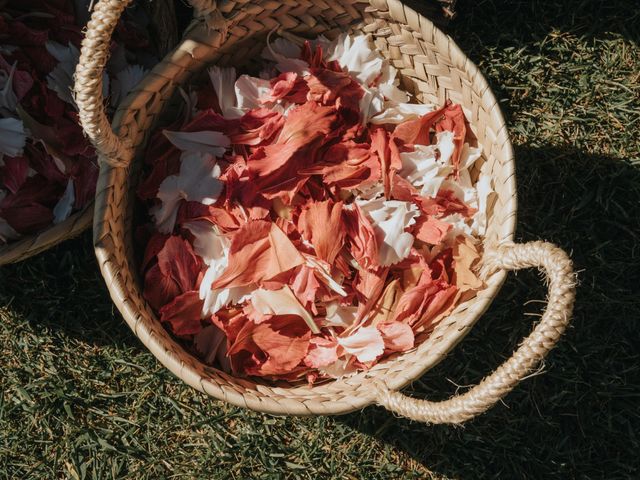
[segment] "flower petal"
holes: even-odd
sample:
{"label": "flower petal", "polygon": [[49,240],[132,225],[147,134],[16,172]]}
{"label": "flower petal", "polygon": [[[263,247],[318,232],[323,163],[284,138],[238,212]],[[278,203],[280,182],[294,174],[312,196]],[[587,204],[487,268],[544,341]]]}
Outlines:
{"label": "flower petal", "polygon": [[307,324],[312,332],[316,334],[320,332],[312,316],[299,302],[289,287],[285,285],[282,289],[273,291],[273,290],[256,289],[251,296],[251,302],[254,308],[263,315],[296,315],[302,318]]}
{"label": "flower petal", "polygon": [[187,132],[173,132],[165,130],[163,133],[175,147],[185,152],[193,153],[210,154],[216,157],[222,157],[227,149],[230,145],[230,139],[225,135],[219,132],[209,131]]}
{"label": "flower petal", "polygon": [[144,77],[147,71],[140,65],[127,65],[127,67],[116,74],[115,77],[111,83],[111,95],[110,102],[113,107],[117,107],[124,99]]}
{"label": "flower petal", "polygon": [[197,291],[189,291],[178,296],[160,309],[160,320],[169,325],[174,334],[178,336],[184,336],[196,334],[202,329],[201,318],[202,304]]}
{"label": "flower petal", "polygon": [[21,155],[25,146],[26,140],[26,135],[23,122],[21,120],[13,118],[0,118],[0,156],[5,155],[13,157]]}
{"label": "flower petal", "polygon": [[221,113],[225,118],[239,118],[244,114],[243,110],[236,107],[236,95],[235,90],[236,72],[233,67],[223,68],[216,66],[209,68],[209,76],[217,97]]}
{"label": "flower petal", "polygon": [[375,327],[361,327],[354,333],[344,338],[338,338],[337,341],[344,349],[348,353],[355,356],[360,362],[365,363],[372,362],[382,355],[385,347],[383,338],[379,330]]}
{"label": "flower petal", "polygon": [[55,206],[53,210],[54,220],[53,218],[53,223],[56,224],[60,223],[67,219],[71,214],[75,200],[75,193],[73,180],[69,178],[65,191],[63,195]]}

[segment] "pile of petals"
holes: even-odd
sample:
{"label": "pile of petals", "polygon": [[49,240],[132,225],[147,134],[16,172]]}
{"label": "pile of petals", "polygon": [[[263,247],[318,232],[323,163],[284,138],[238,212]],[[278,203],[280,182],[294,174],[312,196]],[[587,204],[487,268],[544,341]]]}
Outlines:
{"label": "pile of petals", "polygon": [[[73,76],[79,57],[79,49],[82,36],[81,29],[88,16],[90,0],[5,0],[0,13],[0,245],[47,228],[68,218],[72,213],[81,209],[93,199],[98,171],[94,150],[84,136],[77,120],[77,111],[72,94]],[[124,21],[119,24],[109,67],[109,76],[105,76],[105,95],[114,106],[139,81],[144,72],[141,66],[130,63],[137,48],[141,51],[149,46],[145,31],[132,21]]]}
{"label": "pile of petals", "polygon": [[210,83],[182,94],[188,102],[185,115],[154,135],[145,156],[146,170],[136,192],[148,209],[150,222],[137,229],[137,240],[145,246],[141,266],[145,297],[169,331],[203,361],[231,373],[286,380],[335,378],[370,367],[393,353],[408,351],[460,302],[472,298],[484,285],[476,274],[493,182],[483,169],[473,168],[481,157],[460,106],[450,103],[440,106],[415,104],[398,86],[397,71],[372,48],[368,37],[343,35],[331,43],[324,38],[299,44],[281,38],[269,43],[263,54],[266,68],[256,77],[236,74],[234,68],[210,68]]}

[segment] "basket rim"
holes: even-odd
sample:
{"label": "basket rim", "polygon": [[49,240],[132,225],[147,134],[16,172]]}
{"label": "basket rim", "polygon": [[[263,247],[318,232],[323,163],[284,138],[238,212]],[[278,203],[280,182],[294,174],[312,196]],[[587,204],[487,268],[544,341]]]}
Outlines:
{"label": "basket rim", "polygon": [[89,228],[92,224],[94,201],[92,200],[81,209],[71,215],[64,221],[50,226],[41,232],[24,236],[0,247],[0,266],[18,262],[39,254],[60,243],[66,240],[77,236]]}
{"label": "basket rim", "polygon": [[[94,244],[101,271],[113,300],[129,326],[156,358],[175,375],[186,383],[200,391],[235,405],[273,414],[311,415],[316,414],[342,414],[363,408],[375,401],[375,393],[373,388],[364,389],[356,395],[324,401],[315,401],[311,392],[308,400],[293,398],[285,394],[291,389],[263,384],[255,379],[234,377],[193,359],[200,366],[195,369],[193,363],[186,361],[183,355],[191,355],[179,348],[183,352],[170,351],[168,347],[177,343],[165,332],[154,331],[136,309],[135,301],[130,301],[128,288],[121,276],[120,267],[113,259],[111,241],[103,241],[109,234],[110,222],[105,218],[108,214],[108,193],[117,175],[128,175],[123,169],[111,166],[101,160],[96,200],[96,214],[94,218]],[[511,171],[507,181],[513,194],[510,200],[510,215],[506,220],[509,234],[503,241],[512,241],[515,230],[515,214],[517,210],[513,153],[503,117],[496,99],[484,77],[473,63],[463,53],[451,38],[439,29],[429,20],[397,0],[355,0],[379,8],[387,4],[385,12],[392,20],[407,25],[417,31],[429,30],[438,48],[446,48],[458,62],[457,68],[468,71],[474,78],[475,86],[482,91],[482,98],[491,104],[492,120],[500,126],[497,135],[503,135],[504,153]],[[487,283],[487,287],[474,300],[475,309],[472,320],[455,336],[440,344],[441,348],[435,354],[435,359],[428,364],[417,364],[384,382],[392,389],[400,389],[419,377],[442,360],[451,349],[466,336],[471,327],[489,306],[506,278],[506,272],[498,271]],[[180,62],[182,51],[195,49],[194,40],[210,35],[202,23],[197,22],[189,29],[181,42],[164,59]],[[132,106],[126,99],[116,114],[112,123],[116,133],[124,127],[123,122]],[[368,372],[361,372],[349,377],[354,383],[365,385],[380,370],[377,366]],[[220,377],[228,381],[231,385],[221,385],[203,377],[203,372]],[[162,61],[146,78],[166,76]],[[398,360],[395,355],[378,365]],[[153,313],[153,318],[161,330],[165,330]],[[135,99],[138,92],[134,91],[129,99]],[[320,388],[311,386],[309,391]],[[206,54],[204,60],[198,62],[206,64]],[[266,392],[265,398],[258,395]],[[146,142],[141,143],[142,150]]]}

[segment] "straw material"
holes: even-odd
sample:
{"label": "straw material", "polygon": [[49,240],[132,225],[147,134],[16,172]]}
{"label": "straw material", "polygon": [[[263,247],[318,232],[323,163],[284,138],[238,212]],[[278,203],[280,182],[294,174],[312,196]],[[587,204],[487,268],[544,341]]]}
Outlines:
{"label": "straw material", "polygon": [[[286,2],[243,0],[218,2],[216,20],[224,19],[224,25],[212,30],[209,22],[195,22],[177,48],[166,57],[131,94],[118,111],[113,123],[116,134],[108,130],[99,108],[100,74],[103,58],[85,54],[108,46],[110,27],[123,1],[102,0],[97,7],[85,41],[76,87],[84,128],[102,153],[94,223],[94,243],[99,263],[114,302],[133,331],[160,361],[187,384],[214,397],[244,407],[267,413],[301,415],[346,413],[376,403],[415,420],[436,423],[460,423],[486,410],[525,377],[555,344],[569,321],[574,295],[572,264],[562,251],[547,243],[512,244],[516,212],[516,197],[513,154],[500,109],[484,78],[453,42],[426,19],[397,0],[290,0]],[[178,87],[210,64],[245,66],[258,59],[268,34],[275,29],[279,34],[315,37],[321,34],[331,38],[344,31],[360,31],[371,34],[377,48],[400,70],[403,89],[415,94],[419,101],[442,104],[447,98],[463,106],[496,186],[497,198],[491,209],[484,246],[483,270],[486,287],[474,298],[461,304],[429,333],[418,337],[416,349],[381,362],[369,371],[311,386],[283,382],[276,385],[259,379],[236,378],[204,364],[189,354],[167,333],[143,298],[132,246],[134,194],[146,139],[166,103]],[[411,399],[396,392],[439,362],[465,336],[496,295],[505,278],[506,271],[536,266],[546,272],[550,283],[549,306],[540,323],[510,361],[465,394],[439,404]]]}
{"label": "straw material", "polygon": [[[92,225],[94,202],[90,203],[61,223],[53,225],[39,233],[25,236],[0,247],[0,266],[21,261],[44,251],[64,241],[80,234]],[[161,43],[158,48],[164,49],[163,53],[169,50],[169,44],[172,48],[176,43],[177,30],[172,0],[152,0],[147,7],[151,19],[150,26],[154,33]],[[107,129],[110,130],[107,120]],[[202,0],[206,4],[208,0]]]}

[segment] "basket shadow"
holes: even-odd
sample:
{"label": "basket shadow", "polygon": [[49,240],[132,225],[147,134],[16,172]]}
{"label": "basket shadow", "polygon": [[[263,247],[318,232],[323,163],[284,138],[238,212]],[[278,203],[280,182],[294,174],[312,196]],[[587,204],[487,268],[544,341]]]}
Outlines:
{"label": "basket shadow", "polygon": [[95,260],[90,232],[86,232],[79,237],[65,242],[45,252],[17,264],[7,265],[0,268],[0,304],[5,305],[8,312],[25,319],[38,330],[45,330],[58,332],[66,336],[99,346],[112,345],[135,346],[139,348],[139,344],[113,305]]}
{"label": "basket shadow", "polygon": [[[577,299],[572,325],[559,345],[548,357],[546,367],[540,374],[526,380],[494,408],[460,428],[448,426],[427,426],[396,417],[378,407],[337,420],[400,449],[434,472],[455,477],[547,478],[552,475],[573,478],[585,473],[588,478],[628,478],[640,465],[637,454],[640,419],[636,404],[640,389],[640,335],[637,325],[640,311],[640,170],[618,159],[583,154],[572,149],[516,147],[519,204],[518,242],[542,239],[557,243],[571,254],[579,275]],[[536,273],[529,271],[510,276],[490,309],[458,347],[439,365],[407,389],[407,393],[433,400],[444,399],[456,392],[452,379],[460,386],[472,386],[498,366],[530,331],[542,305],[538,302],[525,305],[527,301],[545,299],[546,291]]]}

